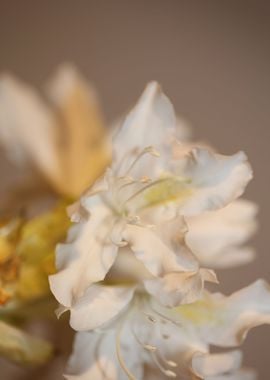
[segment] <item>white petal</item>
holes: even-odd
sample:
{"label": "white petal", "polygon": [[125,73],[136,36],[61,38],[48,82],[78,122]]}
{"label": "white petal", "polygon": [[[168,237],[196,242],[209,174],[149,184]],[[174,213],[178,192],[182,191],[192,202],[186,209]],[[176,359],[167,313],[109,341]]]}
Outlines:
{"label": "white petal", "polygon": [[58,178],[60,171],[60,165],[57,154],[56,135],[56,127],[54,118],[49,109],[39,96],[27,85],[7,75],[3,75],[0,80],[0,143],[6,151],[9,158],[19,166],[31,164],[41,171],[50,178]]}
{"label": "white petal", "polygon": [[[77,332],[72,355],[69,361],[65,377],[68,380],[127,380],[127,373],[124,371],[123,366],[133,376],[129,379],[143,379],[143,364],[141,356],[142,352],[142,348],[137,343],[130,330],[124,329],[120,337],[116,331],[108,331],[105,333],[95,332],[91,333],[87,332]],[[122,362],[119,362],[119,357]]]}
{"label": "white petal", "polygon": [[71,327],[78,331],[88,331],[99,327],[111,320],[127,307],[133,296],[135,288],[133,287],[108,286],[92,285],[78,301],[71,307],[70,323]]}
{"label": "white petal", "polygon": [[117,255],[118,247],[110,241],[110,236],[112,225],[112,219],[110,211],[101,205],[94,208],[89,219],[83,221],[72,227],[69,233],[69,239],[66,244],[62,244],[57,247],[56,259],[56,263],[58,271],[55,275],[50,276],[49,280],[51,289],[57,300],[63,305],[67,307],[71,307],[74,301],[83,295],[86,289],[93,283],[103,280],[113,263]]}
{"label": "white petal", "polygon": [[190,324],[203,341],[207,343],[222,347],[236,346],[241,344],[250,329],[257,326],[265,324],[270,324],[270,287],[264,280],[258,280],[249,286],[238,291],[227,297],[219,293],[205,293],[204,297],[199,301],[190,305],[184,305],[174,309],[174,317],[184,324]]}
{"label": "white petal", "polygon": [[[118,380],[117,373],[117,367],[114,352],[114,343],[110,334],[102,334],[86,332],[81,332],[76,334],[74,343],[72,356],[70,357],[64,377],[69,380],[90,380],[88,379],[102,380],[106,379],[111,380]],[[99,347],[100,343],[103,346]]]}
{"label": "white petal", "polygon": [[211,377],[217,375],[221,375],[228,372],[232,372],[239,369],[241,365],[242,359],[242,353],[238,350],[222,353],[213,354],[195,353],[192,359],[192,368],[196,375],[203,378],[207,377]]}
{"label": "white petal", "polygon": [[[131,249],[137,258],[142,261],[150,273],[155,276],[162,276],[167,273],[179,271],[196,271],[198,268],[198,264],[192,253],[188,249],[185,245],[181,233],[183,222],[182,218],[177,218],[157,227],[143,227],[136,225],[127,224],[123,232],[123,239],[129,243]],[[177,234],[177,228],[179,229],[179,233]]]}
{"label": "white petal", "polygon": [[[206,255],[201,255],[201,259],[200,262],[209,267],[216,269],[229,268],[243,265],[247,264],[251,262],[255,259],[256,254],[254,249],[250,247],[228,247],[214,256]],[[198,259],[199,261],[199,256]]]}
{"label": "white petal", "polygon": [[[113,142],[115,159],[118,163],[132,151],[137,154],[146,147],[152,146],[159,151],[160,149],[164,154],[168,144],[171,140],[175,127],[175,117],[173,107],[168,98],[162,93],[158,84],[154,82],[148,84],[145,90],[133,110],[129,113],[120,129],[114,138]],[[152,174],[155,169],[156,160],[150,157],[146,163],[145,159],[142,163],[137,163],[136,168],[136,173],[143,173],[140,175],[147,175],[146,170],[151,168]],[[134,157],[130,156],[123,167],[121,174],[124,174],[125,169],[129,166]]]}
{"label": "white petal", "polygon": [[193,302],[199,298],[204,286],[204,281],[209,281],[216,282],[216,278],[212,271],[203,269],[199,270],[198,263],[183,241],[183,237],[180,232],[183,228],[181,218],[176,218],[158,227],[146,228],[135,225],[127,225],[123,232],[123,239],[127,241],[131,249],[138,260],[142,261],[147,269],[155,278],[151,279],[146,278],[144,282],[145,287],[148,292],[158,298],[161,303],[170,307],[185,303]]}
{"label": "white petal", "polygon": [[268,284],[262,280],[258,280],[247,287],[240,290],[234,293],[229,297],[217,298],[217,324],[209,331],[203,331],[210,343],[221,346],[230,346],[239,345],[245,338],[249,330],[254,327],[264,324],[270,324],[270,288]]}
{"label": "white petal", "polygon": [[200,148],[192,149],[186,157],[174,162],[174,173],[181,177],[189,180],[189,187],[194,193],[181,204],[181,213],[186,216],[199,214],[204,211],[218,209],[225,206],[240,196],[241,196],[247,184],[252,177],[252,172],[250,166],[244,153],[240,152],[231,156],[226,156],[215,154],[206,149]]}
{"label": "white petal", "polygon": [[238,247],[251,237],[256,230],[257,224],[255,217],[257,212],[257,207],[254,203],[244,200],[238,200],[219,210],[207,212],[196,216],[186,218],[188,226],[188,232],[186,236],[186,242],[200,262],[204,265],[214,267],[214,268],[238,265],[251,260],[254,256],[251,249]]}
{"label": "white petal", "polygon": [[202,292],[204,288],[204,281],[210,281],[216,283],[217,281],[216,277],[213,271],[205,269],[200,269],[196,272],[187,272],[169,273],[165,275],[160,278],[149,280],[145,280],[144,283],[146,290],[152,295],[158,299],[161,304],[168,307],[175,307],[181,304],[187,304],[192,303],[198,300],[201,296]]}

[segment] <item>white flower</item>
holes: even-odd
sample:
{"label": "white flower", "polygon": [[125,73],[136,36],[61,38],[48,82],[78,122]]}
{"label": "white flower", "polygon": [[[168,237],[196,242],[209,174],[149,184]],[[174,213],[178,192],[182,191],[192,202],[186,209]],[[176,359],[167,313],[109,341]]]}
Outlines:
{"label": "white flower", "polygon": [[[192,302],[198,298],[203,287],[204,280],[216,281],[214,274],[208,270],[199,268],[198,262],[184,243],[183,234],[186,230],[182,217],[178,216],[168,219],[165,213],[154,212],[155,225],[148,224],[154,222],[152,206],[135,213],[129,211],[129,204],[134,210],[128,185],[126,188],[126,179],[111,177],[110,172],[106,183],[108,190],[98,192],[84,198],[84,213],[89,212],[89,216],[81,214],[82,220],[70,230],[67,244],[58,246],[56,263],[59,273],[50,277],[51,288],[58,301],[63,305],[71,310],[71,320],[78,301],[85,298],[90,286],[104,279],[115,262],[117,255],[125,257],[127,248],[134,253],[133,261],[140,261],[144,266],[144,270],[140,279],[144,284],[147,290],[159,298],[160,302],[172,306],[185,302]],[[124,270],[122,275],[118,274],[118,282],[125,274]],[[135,195],[136,202],[139,195]],[[77,212],[74,217],[78,217]]]}
{"label": "white flower", "polygon": [[86,380],[90,379],[101,380],[119,380],[128,378],[132,380],[178,378],[183,379],[205,379],[209,380],[222,379],[255,379],[254,372],[240,369],[242,358],[241,352],[237,350],[218,353],[210,353],[210,344],[224,348],[238,346],[246,336],[250,328],[266,323],[270,324],[270,287],[264,281],[260,280],[228,297],[218,294],[206,293],[200,301],[190,305],[183,305],[174,309],[167,309],[159,305],[152,299],[138,291],[128,301],[119,313],[112,315],[109,309],[113,304],[110,300],[110,291],[104,291],[108,294],[103,300],[103,305],[96,309],[89,310],[88,318],[102,316],[102,312],[111,314],[112,318],[111,323],[100,325],[100,329],[93,332],[81,332],[77,334],[74,345],[74,350],[69,362],[66,379]]}
{"label": "white flower", "polygon": [[[251,170],[244,153],[240,152],[232,156],[224,156],[216,154],[206,147],[183,145],[183,154],[177,157],[172,152],[176,134],[175,117],[171,103],[156,83],[150,83],[135,108],[131,111],[113,140],[113,159],[111,169],[70,208],[71,219],[75,222],[69,233],[67,242],[58,247],[56,257],[57,273],[49,278],[51,289],[60,304],[58,314],[70,309],[70,325],[79,332],[70,365],[68,378],[89,379],[120,379],[126,376],[131,379],[142,379],[145,365],[153,369],[158,366],[160,373],[168,377],[206,378],[210,380],[216,376],[237,373],[241,360],[238,351],[215,355],[208,353],[210,344],[192,318],[185,320],[186,309],[170,309],[176,306],[192,303],[202,297],[205,281],[217,282],[213,271],[201,267],[198,260],[184,240],[189,236],[191,247],[199,240],[194,224],[197,218],[203,217],[211,212],[221,213],[222,209],[241,196],[252,175]],[[233,238],[233,244],[240,244],[245,238]],[[211,254],[217,254],[223,248],[221,243]],[[200,326],[211,327],[211,320],[204,321]],[[173,337],[168,345],[164,343],[168,334]],[[181,362],[176,364],[174,359],[178,354]],[[218,335],[221,331],[217,329],[213,331]],[[222,316],[222,305],[218,304]]]}
{"label": "white flower", "polygon": [[222,207],[241,195],[251,176],[251,171],[244,154],[240,153],[228,157],[215,154],[203,148],[193,149],[179,159],[174,159],[171,146],[175,129],[175,117],[172,106],[168,99],[160,90],[156,83],[150,83],[138,103],[128,116],[114,140],[114,158],[111,171],[92,189],[92,193],[83,195],[73,216],[74,220],[82,220],[71,231],[67,244],[58,248],[56,261],[58,273],[50,278],[51,289],[60,303],[71,310],[78,300],[93,283],[103,280],[115,261],[118,252],[124,244],[134,253],[135,257],[143,263],[150,276],[143,281],[147,291],[155,296],[165,305],[174,306],[184,302],[192,302],[199,297],[205,280],[216,281],[213,272],[200,268],[197,261],[184,242],[185,224],[181,215],[187,216]]}

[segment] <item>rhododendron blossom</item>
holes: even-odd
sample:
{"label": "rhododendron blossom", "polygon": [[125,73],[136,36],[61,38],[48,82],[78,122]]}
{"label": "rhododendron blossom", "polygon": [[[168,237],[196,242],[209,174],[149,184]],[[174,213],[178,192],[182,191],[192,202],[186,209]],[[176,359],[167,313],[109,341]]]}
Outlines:
{"label": "rhododendron blossom", "polygon": [[254,379],[253,371],[241,370],[241,352],[237,350],[219,353],[210,352],[210,345],[225,347],[237,346],[250,328],[260,324],[270,322],[270,292],[267,284],[260,281],[228,297],[205,290],[207,282],[218,283],[213,269],[238,265],[251,260],[254,255],[250,248],[242,246],[256,229],[255,215],[256,207],[250,202],[239,199],[253,175],[245,154],[241,152],[228,156],[217,154],[209,147],[176,139],[182,134],[171,103],[161,90],[157,83],[149,83],[136,105],[123,122],[114,132],[112,142],[113,160],[105,174],[68,209],[73,223],[66,242],[57,246],[56,257],[57,274],[50,276],[50,287],[59,303],[58,316],[69,309],[71,326],[79,332],[75,339],[74,350],[68,365],[66,379],[159,379],[168,378],[191,379]]}

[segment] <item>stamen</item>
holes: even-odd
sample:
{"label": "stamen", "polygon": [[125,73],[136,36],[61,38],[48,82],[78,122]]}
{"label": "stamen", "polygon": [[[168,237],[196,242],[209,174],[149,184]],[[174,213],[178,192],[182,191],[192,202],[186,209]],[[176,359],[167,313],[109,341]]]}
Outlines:
{"label": "stamen", "polygon": [[116,352],[119,363],[122,369],[125,373],[127,376],[129,380],[137,380],[136,378],[127,367],[124,361],[121,351],[121,334],[124,324],[121,324],[116,336]]}
{"label": "stamen", "polygon": [[158,353],[162,361],[167,365],[171,367],[175,368],[179,365],[174,361],[166,358],[163,353],[159,350]]}
{"label": "stamen", "polygon": [[131,224],[137,224],[135,225],[139,224],[141,219],[139,219],[141,218],[137,215],[133,216],[129,216],[127,219],[127,222]]}
{"label": "stamen", "polygon": [[156,318],[144,311],[141,312],[147,317],[148,321],[153,322],[151,323],[156,323],[157,322]]}
{"label": "stamen", "polygon": [[133,185],[137,183],[138,182],[130,177],[127,177],[127,182],[126,182],[122,184],[118,187],[118,191],[119,193],[122,189],[131,185]]}
{"label": "stamen", "polygon": [[132,325],[131,328],[132,334],[135,339],[140,346],[141,346],[146,350],[151,352],[155,352],[157,349],[157,347],[153,345],[147,343],[143,343],[139,338],[135,331],[134,332],[134,328]]}
{"label": "stamen", "polygon": [[126,173],[126,175],[130,172],[141,158],[143,156],[146,154],[150,154],[155,157],[159,157],[160,155],[159,153],[154,147],[150,146],[145,148],[140,152],[135,159],[131,164]]}
{"label": "stamen", "polygon": [[179,321],[173,320],[173,319],[166,316],[154,309],[152,305],[149,302],[148,306],[152,311],[154,313],[160,317],[161,317],[161,323],[166,324],[168,322],[169,322],[177,326],[181,325],[181,322]]}
{"label": "stamen", "polygon": [[[157,346],[153,346],[157,348],[153,351],[149,350],[151,354],[151,356],[154,362],[160,370],[164,375],[171,378],[175,378],[177,376],[175,372],[165,367],[168,366],[172,368],[176,368],[178,366],[176,362],[165,357],[162,351],[158,350]],[[168,322],[175,322],[169,319],[168,319],[160,313],[159,313],[151,306],[149,302],[145,303],[145,299],[144,302],[145,306],[151,309],[154,313],[155,314],[161,317],[161,319],[157,320],[153,315],[143,310],[141,310],[142,314],[144,314],[151,323],[158,323],[165,324]],[[164,334],[161,334],[163,338],[169,338],[169,336]],[[162,361],[166,365],[164,366],[162,363]]]}
{"label": "stamen", "polygon": [[111,243],[119,247],[120,248],[124,247],[128,245],[128,242],[123,240],[122,241],[118,241],[118,242],[113,240],[111,236],[110,239]]}
{"label": "stamen", "polygon": [[150,183],[136,192],[130,197],[125,201],[123,205],[127,204],[129,202],[146,190],[160,183],[168,181],[168,179],[166,176],[165,178],[161,178],[157,180]]}
{"label": "stamen", "polygon": [[163,366],[160,362],[155,354],[156,353],[152,353],[151,355],[153,360],[161,372],[166,376],[172,378],[176,378],[177,374],[171,370],[167,369],[164,367]]}
{"label": "stamen", "polygon": [[143,176],[140,180],[141,183],[151,183],[152,182],[151,178],[150,178],[147,176]]}
{"label": "stamen", "polygon": [[171,360],[166,360],[166,362],[169,366],[173,367],[177,367],[179,365],[177,363]]}
{"label": "stamen", "polygon": [[103,377],[104,380],[108,379],[109,380],[108,373],[102,364],[100,358],[101,358],[100,351],[102,340],[102,336],[100,336],[97,343],[96,348],[94,352],[95,360]]}

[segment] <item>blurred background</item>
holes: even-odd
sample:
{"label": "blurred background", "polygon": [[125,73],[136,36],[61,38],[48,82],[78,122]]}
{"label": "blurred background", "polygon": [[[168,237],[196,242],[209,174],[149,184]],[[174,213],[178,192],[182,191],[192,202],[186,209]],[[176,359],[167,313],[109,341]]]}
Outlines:
{"label": "blurred background", "polygon": [[[0,0],[0,71],[8,71],[35,85],[42,86],[57,65],[65,61],[72,61],[94,85],[99,93],[106,118],[109,123],[122,114],[135,102],[147,82],[153,79],[158,80],[174,104],[177,112],[191,123],[195,137],[210,142],[222,153],[231,154],[241,149],[247,153],[254,169],[255,177],[247,189],[246,197],[258,203],[260,207],[260,229],[254,241],[258,254],[257,261],[245,267],[220,272],[221,289],[228,293],[246,285],[261,276],[270,281],[269,232],[270,196],[270,103],[270,2],[258,0],[196,1],[166,0],[116,0],[112,1],[100,0],[60,0],[56,1],[26,0],[22,1]],[[251,332],[245,344],[246,363],[259,371],[259,380],[269,379],[269,364],[270,328],[262,327]],[[48,375],[40,374],[39,379],[49,379]],[[23,379],[29,379],[26,372]],[[60,374],[52,379],[61,378]]]}

